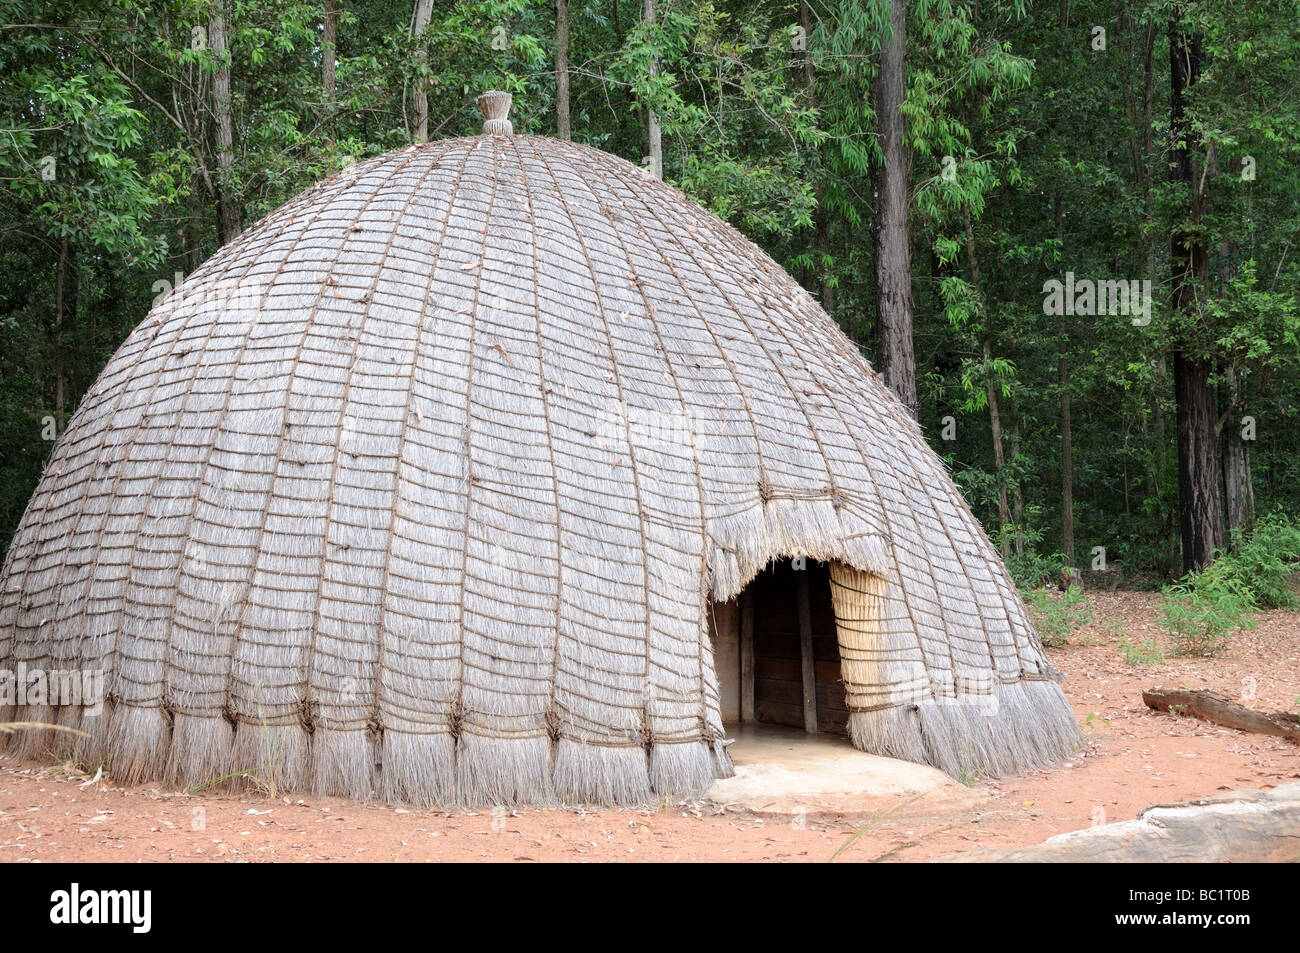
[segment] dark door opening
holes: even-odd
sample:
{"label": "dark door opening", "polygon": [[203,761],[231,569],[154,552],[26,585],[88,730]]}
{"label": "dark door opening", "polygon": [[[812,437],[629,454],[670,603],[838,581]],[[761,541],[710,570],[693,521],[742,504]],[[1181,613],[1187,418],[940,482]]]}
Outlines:
{"label": "dark door opening", "polygon": [[782,559],[771,564],[747,586],[740,599],[741,655],[741,720],[829,732],[844,732],[848,717],[841,667],[828,564],[812,560]]}

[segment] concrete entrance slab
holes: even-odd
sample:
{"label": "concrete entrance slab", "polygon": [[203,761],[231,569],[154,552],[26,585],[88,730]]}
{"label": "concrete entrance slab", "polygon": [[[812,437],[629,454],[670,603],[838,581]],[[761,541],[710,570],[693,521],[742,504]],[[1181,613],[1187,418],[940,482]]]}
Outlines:
{"label": "concrete entrance slab", "polygon": [[763,814],[788,815],[798,813],[874,814],[894,808],[912,815],[971,809],[989,797],[980,789],[966,787],[931,766],[871,755],[853,748],[846,737],[832,734],[809,734],[799,730],[765,725],[747,724],[727,726],[727,737],[736,739],[729,749],[736,771],[735,777],[716,781],[706,797],[721,806]]}

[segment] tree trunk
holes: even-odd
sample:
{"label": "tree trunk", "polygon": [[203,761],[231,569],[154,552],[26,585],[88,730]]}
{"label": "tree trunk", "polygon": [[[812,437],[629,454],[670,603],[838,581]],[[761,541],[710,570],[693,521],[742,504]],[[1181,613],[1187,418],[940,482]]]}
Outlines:
{"label": "tree trunk", "polygon": [[[1011,483],[1011,498],[1014,549],[1017,556],[1023,556],[1025,549],[1025,535],[1024,498],[1022,488],[1018,479]],[[1011,438],[1012,458],[1014,459],[1019,452],[1020,442],[1019,414],[1013,405],[1011,417],[1013,422],[1008,429]]]}
{"label": "tree trunk", "polygon": [[205,259],[202,246],[203,224],[203,217],[198,186],[199,182],[195,181],[187,200],[188,211],[185,237],[187,269],[190,274],[197,271]]}
{"label": "tree trunk", "polygon": [[217,0],[209,25],[209,44],[218,64],[212,86],[215,139],[219,172],[218,197],[219,237],[223,245],[234,239],[242,230],[239,211],[232,194],[234,188],[232,180],[233,152],[233,130],[230,55],[225,35],[224,2]]}
{"label": "tree trunk", "polygon": [[66,351],[64,336],[67,329],[75,324],[77,310],[78,280],[75,253],[66,238],[60,242],[58,263],[56,268],[53,349],[55,372],[54,394],[56,434],[63,434],[66,421],[66,396],[67,392],[65,355]]}
{"label": "tree trunk", "polygon": [[[999,548],[1004,560],[1010,553],[1010,540],[1009,529],[1011,521],[1004,470],[1005,463],[1000,406],[1000,391],[990,376],[986,384],[986,396],[990,422],[995,468],[995,480],[998,490],[999,518]],[[981,349],[986,364],[990,362],[992,355],[992,334],[991,319],[984,301],[982,281],[969,207],[963,207],[965,226],[966,248],[971,270],[971,282],[979,302],[981,317]]]}
{"label": "tree trunk", "polygon": [[[987,398],[995,466],[995,477],[997,484],[1000,528],[999,537],[999,550],[1004,559],[1010,555],[1010,536],[1009,529],[1011,521],[1008,503],[1008,495],[1004,477],[1004,468],[1005,464],[998,390],[991,382],[987,386]],[[983,351],[986,361],[990,355],[990,343],[986,336],[983,346]]]}
{"label": "tree trunk", "polygon": [[[1223,471],[1228,534],[1237,529],[1248,535],[1254,530],[1255,510],[1249,444],[1242,437],[1240,421],[1238,417],[1226,420],[1223,432]],[[1228,401],[1230,407],[1236,407],[1239,395],[1239,386],[1235,371],[1229,370],[1227,374]]]}
{"label": "tree trunk", "polygon": [[[823,201],[825,190],[824,178],[819,174],[814,184],[814,201],[812,245],[816,252],[811,270],[805,268],[803,284],[811,293],[814,274],[819,282],[817,293],[823,309],[829,314],[833,309],[831,275],[827,263],[830,257],[829,224]],[[808,107],[817,107],[816,75],[810,51],[805,47],[802,63],[803,80],[808,93]],[[799,0],[800,23],[806,43],[813,29],[811,10],[806,0]]]}
{"label": "tree trunk", "polygon": [[1249,449],[1247,445],[1240,437],[1238,429],[1234,426],[1226,432],[1224,471],[1228,525],[1229,532],[1238,530],[1247,535],[1253,532],[1255,517],[1255,506]]}
{"label": "tree trunk", "polygon": [[335,101],[336,87],[336,55],[338,23],[342,7],[342,0],[325,0],[322,39],[322,84],[326,102],[331,104]]}
{"label": "tree trunk", "polygon": [[[1174,383],[1177,418],[1182,563],[1185,573],[1208,566],[1225,543],[1216,449],[1217,411],[1214,392],[1210,385],[1212,362],[1197,354],[1176,349],[1174,356]],[[1197,319],[1198,293],[1204,294],[1208,276],[1208,257],[1200,231],[1204,204],[1193,156],[1193,132],[1185,108],[1185,91],[1197,81],[1202,53],[1200,38],[1183,32],[1177,6],[1170,26],[1172,181],[1186,189],[1188,198],[1188,221],[1171,235],[1172,308]]]}
{"label": "tree trunk", "polygon": [[[413,141],[418,142],[426,141],[428,137],[428,78],[425,74],[428,56],[423,40],[419,40],[415,55],[418,68],[413,93]],[[431,18],[433,0],[415,0],[409,34],[414,38],[420,36],[428,26]]]}
{"label": "tree trunk", "polygon": [[1058,355],[1058,375],[1061,441],[1061,495],[1062,517],[1062,549],[1068,567],[1075,567],[1075,549],[1073,507],[1073,487],[1071,397],[1068,372],[1068,332],[1062,327]]}
{"label": "tree trunk", "polygon": [[877,369],[885,383],[914,417],[919,413],[913,335],[913,311],[908,214],[908,163],[902,107],[906,90],[905,50],[906,0],[891,0],[891,35],[881,51],[879,72],[872,91],[883,161],[873,173],[873,219],[874,259],[877,294]]}
{"label": "tree trunk", "polygon": [[[1153,112],[1155,81],[1155,51],[1158,29],[1155,20],[1138,25],[1126,10],[1120,17],[1120,33],[1125,54],[1120,60],[1123,70],[1120,87],[1130,130],[1130,158],[1133,179],[1138,185],[1142,199],[1143,233],[1152,235],[1145,243],[1145,275],[1154,279],[1156,272],[1156,230],[1151,227],[1154,220],[1154,191],[1156,162],[1153,157]],[[1147,474],[1150,484],[1149,496],[1158,497],[1167,470],[1169,441],[1161,394],[1169,373],[1165,353],[1156,353],[1152,359],[1155,373],[1153,394],[1150,406],[1150,426],[1142,419],[1142,433],[1147,445],[1154,448]],[[1169,554],[1175,554],[1179,547],[1177,521],[1167,518],[1162,529]],[[1141,70],[1140,101],[1134,94],[1134,76],[1139,65]]]}
{"label": "tree trunk", "polygon": [[[1058,380],[1061,447],[1062,552],[1065,558],[1067,568],[1075,567],[1075,552],[1073,506],[1072,427],[1071,414],[1071,394],[1069,385],[1068,358],[1070,343],[1069,328],[1063,313],[1058,321]],[[1058,195],[1054,204],[1054,217],[1057,237],[1063,248],[1064,235],[1062,198]]]}
{"label": "tree trunk", "polygon": [[1224,536],[1214,429],[1216,421],[1216,408],[1213,390],[1210,385],[1211,362],[1190,359],[1181,353],[1174,355],[1174,378],[1177,409],[1180,509],[1180,523],[1184,572],[1192,572],[1208,566],[1224,543]]}
{"label": "tree trunk", "polygon": [[569,0],[555,0],[555,56],[557,137],[568,141],[571,137],[569,55]]}
{"label": "tree trunk", "polygon": [[[1152,421],[1156,443],[1155,465],[1156,469],[1152,495],[1158,498],[1168,469],[1169,445],[1167,420],[1160,394],[1165,392],[1163,386],[1169,377],[1168,360],[1166,354],[1162,352],[1156,356],[1156,395],[1153,399],[1153,414]],[[1154,53],[1157,29],[1154,21],[1147,28],[1144,50],[1144,75],[1142,120],[1143,136],[1142,150],[1145,157],[1151,157],[1153,150],[1153,123],[1155,91],[1155,58]],[[1155,162],[1145,161],[1142,180],[1144,222],[1149,226],[1154,220]],[[1171,560],[1177,556],[1179,545],[1178,532],[1174,520],[1166,514],[1164,534],[1167,552]],[[1146,274],[1155,279],[1157,266],[1156,230],[1152,227],[1146,249]]]}
{"label": "tree trunk", "polygon": [[[647,143],[649,163],[649,170],[656,178],[663,179],[662,136],[662,132],[657,115],[652,108],[647,108]],[[656,11],[655,0],[644,0],[644,18],[647,23],[656,23]],[[649,74],[652,78],[658,75],[658,57],[651,59]]]}
{"label": "tree trunk", "polygon": [[815,82],[815,71],[810,50],[807,45],[812,31],[811,10],[807,0],[799,0],[799,5],[800,26],[802,30],[805,45],[803,61],[804,78],[808,89],[812,92]]}

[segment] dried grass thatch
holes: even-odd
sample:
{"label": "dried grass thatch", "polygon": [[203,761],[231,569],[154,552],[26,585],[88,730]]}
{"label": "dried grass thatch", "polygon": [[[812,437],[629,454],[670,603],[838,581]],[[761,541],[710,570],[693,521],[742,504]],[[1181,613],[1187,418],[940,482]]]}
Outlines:
{"label": "dried grass thatch", "polygon": [[[0,667],[104,668],[109,702],[98,718],[46,707],[23,715],[88,730],[87,756],[108,758],[119,779],[158,777],[190,786],[241,771],[277,788],[429,804],[642,802],[656,795],[697,795],[728,768],[706,619],[710,601],[732,598],[771,558],[799,554],[835,562],[840,582],[865,573],[881,579],[883,688],[852,684],[852,737],[862,747],[960,770],[1011,771],[1059,758],[1076,740],[1073,719],[1001,563],[933,451],[854,347],[795,281],[741,235],[637,167],[590,148],[537,137],[484,136],[417,145],[355,166],[296,198],[233,241],[154,309],[111,360],[60,439],[9,550],[0,593]],[[30,732],[22,751],[37,754],[49,739]]]}

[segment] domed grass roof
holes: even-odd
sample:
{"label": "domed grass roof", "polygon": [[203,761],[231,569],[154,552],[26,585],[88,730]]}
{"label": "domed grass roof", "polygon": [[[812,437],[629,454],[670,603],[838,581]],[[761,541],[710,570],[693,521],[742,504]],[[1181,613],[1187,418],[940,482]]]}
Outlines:
{"label": "domed grass roof", "polygon": [[[531,136],[487,135],[412,146],[360,164],[300,195],[231,242],[155,308],[112,358],[61,436],[13,541],[0,585],[0,665],[104,671],[109,701],[98,715],[72,707],[26,714],[82,725],[121,779],[156,776],[190,785],[238,771],[275,778],[278,788],[425,803],[641,802],[657,795],[698,794],[727,767],[708,629],[711,602],[731,599],[772,558],[801,554],[883,580],[887,609],[875,653],[881,684],[849,721],[858,744],[956,770],[1014,770],[1061,756],[1077,738],[1073,719],[1000,560],[917,427],[815,300],[755,246],[684,196],[625,161],[585,146]],[[961,704],[963,691],[994,700],[994,711]]]}

